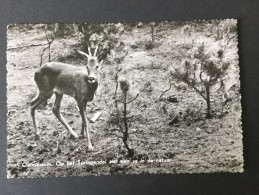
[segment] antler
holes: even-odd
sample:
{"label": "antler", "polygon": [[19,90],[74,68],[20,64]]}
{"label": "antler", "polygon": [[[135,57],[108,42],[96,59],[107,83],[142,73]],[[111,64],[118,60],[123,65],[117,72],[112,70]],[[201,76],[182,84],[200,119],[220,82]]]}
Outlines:
{"label": "antler", "polygon": [[91,52],[90,47],[88,47],[88,51],[90,58],[92,56]]}
{"label": "antler", "polygon": [[88,59],[89,55],[84,52],[83,52],[79,50],[76,51],[82,55],[86,56]]}
{"label": "antler", "polygon": [[85,53],[79,50],[77,50],[78,54],[79,52],[80,54],[85,56],[89,58],[90,57],[96,57],[97,52],[98,48],[98,46],[96,46],[94,53],[94,55],[92,55],[90,47],[88,47],[88,54]]}
{"label": "antler", "polygon": [[95,49],[93,57],[94,55],[95,57],[98,49],[98,44]]}

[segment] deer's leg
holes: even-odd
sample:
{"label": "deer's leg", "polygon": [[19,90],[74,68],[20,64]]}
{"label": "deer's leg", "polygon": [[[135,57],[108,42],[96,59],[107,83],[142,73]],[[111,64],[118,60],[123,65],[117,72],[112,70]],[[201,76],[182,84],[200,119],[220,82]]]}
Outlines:
{"label": "deer's leg", "polygon": [[[86,127],[83,121],[83,118],[82,120],[82,124],[81,128],[82,126],[81,130],[81,134],[83,137],[87,137],[86,131]],[[82,106],[84,110],[85,113],[86,108],[86,104],[88,103],[84,102],[83,101]],[[87,122],[87,117],[86,120],[86,125],[88,125]],[[79,109],[78,109],[79,111],[81,110]],[[81,113],[80,114],[81,116]]]}
{"label": "deer's leg", "polygon": [[85,128],[82,122],[81,129],[81,134],[83,137],[87,137],[86,136]]}
{"label": "deer's leg", "polygon": [[78,105],[80,113],[82,120],[82,133],[84,137],[86,133],[86,135],[88,143],[88,150],[92,151],[93,149],[93,147],[90,140],[90,137],[88,129],[88,121],[85,115],[86,102],[83,102],[79,103],[78,101]]}
{"label": "deer's leg", "polygon": [[54,102],[53,112],[58,119],[65,127],[70,134],[71,135],[75,138],[78,138],[78,136],[72,129],[68,124],[61,114],[60,111],[61,99],[62,101],[63,94],[61,94],[55,93],[56,97],[55,104]]}
{"label": "deer's leg", "polygon": [[43,102],[50,98],[52,95],[52,93],[46,94],[48,95],[42,95],[40,92],[37,97],[31,101],[30,106],[31,104],[31,115],[33,120],[34,130],[36,134],[38,134],[38,130],[36,121],[35,116],[35,111],[38,106]]}

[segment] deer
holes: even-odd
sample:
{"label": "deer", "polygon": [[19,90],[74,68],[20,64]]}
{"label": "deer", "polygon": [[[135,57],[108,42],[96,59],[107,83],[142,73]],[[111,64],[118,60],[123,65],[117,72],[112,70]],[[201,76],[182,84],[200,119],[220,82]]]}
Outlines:
{"label": "deer", "polygon": [[73,131],[64,118],[61,113],[60,110],[62,98],[64,94],[70,96],[74,98],[77,104],[78,109],[80,113],[82,122],[81,128],[81,132],[82,136],[87,138],[88,146],[88,150],[91,151],[93,150],[93,146],[91,142],[88,127],[88,121],[85,114],[87,103],[93,100],[95,93],[97,89],[100,77],[100,72],[103,60],[99,61],[97,55],[98,45],[95,49],[93,56],[90,47],[88,47],[88,54],[78,50],[76,51],[87,58],[87,63],[86,67],[82,68],[69,64],[58,62],[50,62],[43,65],[40,69],[36,71],[34,75],[34,79],[37,85],[38,91],[38,95],[32,100],[30,104],[31,108],[31,113],[35,134],[39,136],[35,116],[35,111],[38,106],[52,97],[54,93],[56,97],[55,102],[53,108],[53,113],[66,129],[70,135],[76,139],[80,138],[75,131]]}

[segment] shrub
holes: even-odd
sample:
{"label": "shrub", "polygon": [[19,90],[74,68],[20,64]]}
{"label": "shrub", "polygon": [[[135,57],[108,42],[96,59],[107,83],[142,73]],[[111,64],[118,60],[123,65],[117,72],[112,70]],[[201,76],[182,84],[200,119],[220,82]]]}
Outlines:
{"label": "shrub", "polygon": [[189,61],[185,60],[182,66],[171,71],[172,76],[176,81],[185,83],[191,88],[195,90],[207,103],[207,113],[206,118],[212,118],[211,111],[211,88],[215,86],[219,82],[221,81],[226,74],[226,72],[229,67],[229,62],[223,62],[222,59],[216,60],[211,59],[209,54],[206,54],[204,44],[201,44],[197,49],[194,55],[195,61],[197,63],[192,63]]}

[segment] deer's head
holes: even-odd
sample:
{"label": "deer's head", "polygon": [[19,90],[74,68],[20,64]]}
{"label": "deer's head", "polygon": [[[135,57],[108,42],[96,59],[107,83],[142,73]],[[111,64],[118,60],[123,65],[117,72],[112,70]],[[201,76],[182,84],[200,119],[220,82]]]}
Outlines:
{"label": "deer's head", "polygon": [[98,45],[95,49],[94,54],[92,55],[90,47],[88,47],[88,54],[85,53],[81,51],[77,50],[80,54],[86,56],[88,61],[86,66],[88,73],[88,81],[89,83],[93,83],[98,82],[99,74],[103,60],[99,62],[99,61],[96,55],[98,49]]}

